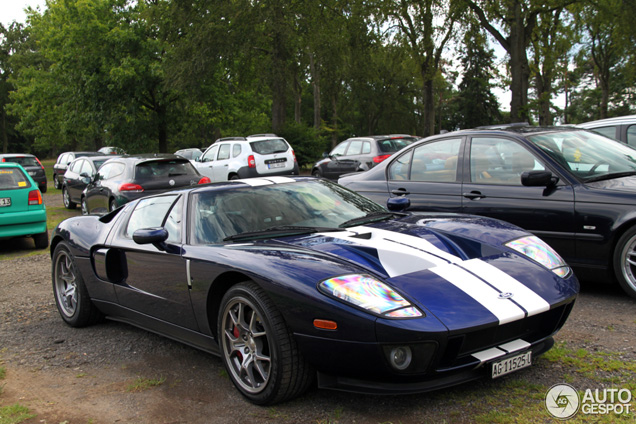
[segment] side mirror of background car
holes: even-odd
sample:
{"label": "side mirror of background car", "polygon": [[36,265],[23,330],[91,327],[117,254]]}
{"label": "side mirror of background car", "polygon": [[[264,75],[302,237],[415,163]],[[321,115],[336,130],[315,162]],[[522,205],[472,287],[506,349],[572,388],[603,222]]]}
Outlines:
{"label": "side mirror of background car", "polygon": [[91,183],[93,179],[92,177],[84,174],[81,174],[80,176],[80,180],[83,184],[87,185]]}
{"label": "side mirror of background car", "polygon": [[136,230],[133,234],[133,240],[138,244],[152,244],[158,249],[164,251],[168,249],[165,242],[168,238],[169,234],[165,228],[161,227],[155,227],[151,228],[147,228],[141,229]]}
{"label": "side mirror of background car", "polygon": [[411,203],[409,198],[405,196],[398,197],[392,197],[387,200],[387,207],[389,211],[396,212],[401,212],[405,210],[409,207]]}
{"label": "side mirror of background car", "polygon": [[558,177],[554,176],[550,171],[535,170],[537,171],[527,171],[522,173],[521,178],[521,182],[523,186],[536,187],[547,187],[555,185],[558,181]]}

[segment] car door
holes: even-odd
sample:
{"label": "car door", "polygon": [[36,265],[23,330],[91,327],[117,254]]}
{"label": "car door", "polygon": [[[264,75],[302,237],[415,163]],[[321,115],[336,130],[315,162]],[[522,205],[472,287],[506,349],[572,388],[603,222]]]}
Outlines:
{"label": "car door", "polygon": [[395,195],[408,194],[411,204],[410,211],[435,211],[460,212],[462,205],[462,190],[461,181],[462,167],[458,166],[461,161],[463,146],[463,140],[460,136],[451,138],[437,139],[408,149],[390,163],[387,170],[387,182],[389,194]]}
{"label": "car door", "polygon": [[539,236],[561,254],[566,260],[574,255],[574,192],[571,186],[560,180],[554,188],[538,187],[526,187],[521,184],[521,173],[533,170],[547,170],[546,166],[540,158],[520,143],[514,140],[500,137],[476,136],[471,139],[468,150],[467,170],[464,174],[462,211],[466,213],[497,218],[517,225]]}
{"label": "car door", "polygon": [[80,180],[80,174],[85,162],[88,162],[84,159],[77,159],[70,164],[64,176],[64,183],[71,200],[76,203],[80,197],[84,187],[84,185]]}
{"label": "car door", "polygon": [[340,159],[345,153],[349,144],[350,140],[345,140],[336,146],[328,155],[330,160],[325,163],[321,169],[323,177],[330,179],[337,179],[340,174]]}
{"label": "car door", "polygon": [[215,160],[212,164],[213,181],[228,181],[230,159],[232,147],[232,143],[223,143],[218,146],[218,153]]}
{"label": "car door", "polygon": [[[157,319],[192,330],[199,330],[190,301],[190,290],[187,278],[186,261],[182,256],[183,214],[183,196],[176,194],[153,197],[140,200],[136,205],[129,218],[117,230],[110,243],[110,249],[117,249],[127,274],[120,283],[115,285],[115,291],[120,305]],[[155,227],[165,227],[169,234],[166,244],[167,248],[162,250],[151,244],[137,244],[133,239],[133,235],[136,230]]]}
{"label": "car door", "polygon": [[90,213],[105,213],[109,211],[109,202],[113,193],[110,187],[124,172],[126,168],[125,164],[120,162],[106,163],[102,166],[88,185],[85,190],[85,196],[87,208]]}
{"label": "car door", "polygon": [[360,162],[363,150],[366,146],[366,153],[370,153],[370,144],[361,140],[351,140],[347,149],[344,155],[338,158],[336,168],[338,176],[347,173],[357,172],[360,168]]}
{"label": "car door", "polygon": [[193,166],[194,165],[201,175],[206,176],[214,182],[214,175],[213,171],[214,165],[219,147],[218,145],[214,145],[209,147],[199,159],[193,162]]}

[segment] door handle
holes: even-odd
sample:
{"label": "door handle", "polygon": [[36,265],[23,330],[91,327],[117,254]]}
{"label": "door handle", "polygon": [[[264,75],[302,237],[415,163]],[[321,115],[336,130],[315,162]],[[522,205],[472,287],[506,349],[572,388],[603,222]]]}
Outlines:
{"label": "door handle", "polygon": [[463,196],[471,200],[478,200],[482,198],[486,198],[488,196],[483,195],[481,192],[477,191],[473,191],[469,193],[463,193]]}
{"label": "door handle", "polygon": [[391,193],[396,196],[407,196],[411,193],[407,191],[407,190],[403,188],[399,188],[399,189],[392,190]]}

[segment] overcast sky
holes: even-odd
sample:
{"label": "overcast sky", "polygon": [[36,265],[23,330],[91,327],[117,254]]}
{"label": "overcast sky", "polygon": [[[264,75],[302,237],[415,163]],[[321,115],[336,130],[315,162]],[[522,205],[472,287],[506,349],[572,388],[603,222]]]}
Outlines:
{"label": "overcast sky", "polygon": [[29,6],[35,9],[39,6],[42,11],[45,5],[45,0],[0,0],[0,17],[2,24],[6,26],[15,20],[25,24],[26,16],[24,9]]}

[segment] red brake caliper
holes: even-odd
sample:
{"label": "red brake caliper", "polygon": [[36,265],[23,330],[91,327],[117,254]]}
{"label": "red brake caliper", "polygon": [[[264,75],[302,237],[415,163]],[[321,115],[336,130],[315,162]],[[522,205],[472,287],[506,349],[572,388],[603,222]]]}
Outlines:
{"label": "red brake caliper", "polygon": [[[234,337],[239,338],[240,334],[238,327],[238,326],[235,325],[233,332]],[[237,355],[240,361],[244,360],[243,359],[242,355],[240,351],[239,352],[238,350]]]}

